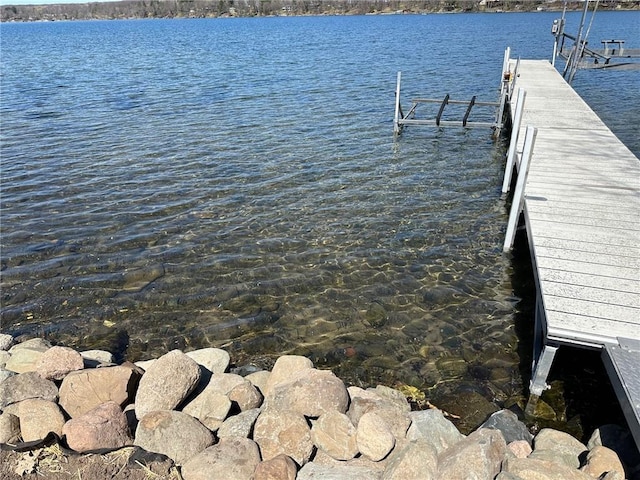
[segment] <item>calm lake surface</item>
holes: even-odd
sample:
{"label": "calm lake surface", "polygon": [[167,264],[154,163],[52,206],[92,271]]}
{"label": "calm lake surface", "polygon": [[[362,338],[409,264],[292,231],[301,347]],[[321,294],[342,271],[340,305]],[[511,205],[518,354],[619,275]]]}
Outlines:
{"label": "calm lake surface", "polygon": [[[552,48],[551,23],[560,13],[64,22],[2,25],[1,112],[2,331],[16,335],[41,335],[77,349],[106,348],[129,360],[147,359],[175,348],[225,347],[237,363],[266,367],[281,353],[303,354],[355,385],[411,384],[440,402],[470,394],[502,407],[523,399],[531,340],[518,331],[530,329],[531,306],[522,301],[532,284],[519,273],[518,260],[501,252],[508,211],[500,194],[506,140],[492,142],[488,130],[410,128],[395,142],[392,131],[396,71],[402,71],[404,106],[415,96],[496,99],[504,48],[511,45],[513,58],[549,58]],[[573,86],[632,150],[640,153],[638,72],[579,71]],[[628,46],[639,46],[640,12],[600,12],[589,38],[626,38]],[[579,13],[568,16],[568,30],[577,29]]]}

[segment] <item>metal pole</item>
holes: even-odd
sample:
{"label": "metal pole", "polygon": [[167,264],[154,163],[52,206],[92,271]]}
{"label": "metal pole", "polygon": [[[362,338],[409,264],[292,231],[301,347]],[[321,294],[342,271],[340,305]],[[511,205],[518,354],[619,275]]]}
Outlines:
{"label": "metal pole", "polygon": [[400,96],[401,74],[400,70],[397,74],[397,82],[395,102],[394,130],[394,134],[397,135],[400,133],[400,127],[399,123],[400,115]]}

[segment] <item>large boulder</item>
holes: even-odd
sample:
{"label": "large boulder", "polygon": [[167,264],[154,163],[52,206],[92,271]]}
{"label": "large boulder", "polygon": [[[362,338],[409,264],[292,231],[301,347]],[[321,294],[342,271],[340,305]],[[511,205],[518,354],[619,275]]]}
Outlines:
{"label": "large boulder", "polygon": [[84,452],[103,449],[116,449],[132,444],[132,439],[129,431],[126,417],[119,405],[113,401],[109,401],[84,414],[70,420],[62,427],[62,432],[66,437],[67,443],[70,448],[78,452]]}
{"label": "large boulder", "polygon": [[17,411],[14,411],[20,419],[20,425],[21,435],[24,442],[34,441],[44,439],[51,431],[61,437],[63,425],[66,423],[63,414],[58,406],[55,402],[39,399],[29,399],[21,401],[17,405]]}
{"label": "large boulder", "polygon": [[52,381],[44,379],[34,371],[11,376],[7,378],[0,383],[0,409],[4,409],[8,405],[32,398],[37,398],[49,401],[56,401],[58,397],[58,389]]}
{"label": "large boulder", "polygon": [[183,412],[163,410],[165,411],[153,411],[148,413],[140,419],[136,430],[134,444],[152,452],[161,453],[173,459],[176,464],[181,465],[213,444],[215,439],[213,433],[193,417]]}
{"label": "large boulder", "polygon": [[303,465],[308,462],[314,450],[310,429],[304,416],[296,412],[267,409],[260,414],[255,424],[253,438],[259,446],[263,461],[268,460],[282,454],[289,456],[299,465]]}
{"label": "large boulder", "polygon": [[412,441],[421,440],[425,440],[433,445],[439,455],[448,448],[465,438],[457,429],[453,423],[446,419],[440,410],[432,409],[420,411],[412,412],[409,415],[412,423],[407,432],[407,440]]}
{"label": "large boulder", "polygon": [[82,356],[75,350],[71,348],[59,346],[54,346],[42,353],[36,365],[36,370],[43,378],[51,380],[61,380],[70,372],[84,369],[84,362]]}
{"label": "large boulder", "polygon": [[173,350],[162,356],[149,366],[140,380],[135,400],[135,409],[137,418],[140,419],[148,413],[158,410],[171,410],[181,405],[197,385],[201,375],[200,366],[192,359],[178,350]]}
{"label": "large boulder", "polygon": [[500,431],[493,429],[478,429],[462,440],[458,442],[438,455],[438,479],[443,480],[462,479],[466,478],[491,479],[500,473],[502,461],[506,458],[507,451],[506,443]]}
{"label": "large boulder", "polygon": [[313,442],[317,447],[336,460],[349,460],[355,457],[359,453],[356,436],[357,431],[349,418],[344,414],[337,411],[329,411],[319,417],[317,421],[313,423],[311,430],[311,437]]}
{"label": "large boulder", "polygon": [[251,480],[255,470],[260,461],[260,455],[258,447],[255,442],[246,438],[231,437],[221,439],[219,443],[209,447],[193,457],[183,465],[181,472],[184,480]]}
{"label": "large boulder", "polygon": [[60,405],[67,413],[72,418],[85,414],[99,405],[111,401],[116,402],[119,406],[123,406],[133,398],[137,384],[140,378],[139,370],[134,366],[121,365],[117,366],[82,370],[68,374],[63,380],[60,389]]}
{"label": "large boulder", "polygon": [[402,480],[413,479],[430,480],[436,477],[438,469],[438,459],[437,452],[432,444],[423,439],[410,442],[402,448],[394,450],[390,456],[382,477],[383,480]]}
{"label": "large boulder", "polygon": [[381,460],[387,456],[395,446],[395,438],[384,420],[374,412],[367,412],[360,418],[357,428],[357,445],[360,452],[372,461],[377,461]]}
{"label": "large boulder", "polygon": [[318,417],[324,413],[331,411],[346,412],[349,401],[349,395],[343,382],[330,371],[311,369],[303,369],[291,374],[288,381],[282,381],[272,387],[265,399],[266,406],[278,410],[293,411],[309,417]]}

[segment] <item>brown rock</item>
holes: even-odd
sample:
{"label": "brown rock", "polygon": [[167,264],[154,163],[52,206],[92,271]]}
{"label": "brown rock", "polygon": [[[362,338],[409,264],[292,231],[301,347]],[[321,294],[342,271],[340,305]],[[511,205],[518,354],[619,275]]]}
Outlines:
{"label": "brown rock", "polygon": [[27,372],[9,377],[0,383],[0,409],[4,409],[8,405],[22,401],[31,398],[38,398],[49,401],[55,401],[58,397],[58,389],[54,383],[43,378],[35,372]]}
{"label": "brown rock", "polygon": [[134,444],[152,452],[164,454],[174,460],[176,464],[181,465],[214,443],[214,435],[196,419],[185,413],[176,411],[154,411],[147,414],[139,421],[135,436]]}
{"label": "brown rock", "polygon": [[182,475],[185,480],[250,480],[260,460],[260,455],[257,444],[250,439],[230,437],[230,438],[221,439],[219,443],[206,449],[189,460],[182,468]]}
{"label": "brown rock", "polygon": [[263,401],[263,397],[256,387],[251,384],[250,382],[245,380],[243,383],[237,385],[229,391],[228,396],[231,401],[237,403],[241,411],[244,411],[260,407]]}
{"label": "brown rock", "polygon": [[201,375],[200,365],[179,350],[173,350],[157,359],[146,371],[140,380],[135,400],[137,418],[141,418],[148,413],[157,410],[171,410],[179,406],[189,395],[197,385]]}
{"label": "brown rock", "polygon": [[297,468],[294,462],[290,457],[281,454],[271,459],[258,464],[253,475],[252,480],[296,480]]}
{"label": "brown rock", "polygon": [[267,409],[261,413],[255,424],[253,439],[259,445],[263,460],[268,460],[282,454],[289,456],[299,465],[304,465],[310,458],[314,448],[309,427],[304,416],[296,412],[271,410]]}
{"label": "brown rock", "polygon": [[114,401],[120,406],[125,405],[132,398],[140,376],[132,367],[124,366],[107,367],[92,369],[87,369],[77,372],[72,372],[63,379],[60,389],[60,406],[73,418],[88,412],[98,406],[109,401]]}
{"label": "brown rock", "polygon": [[288,410],[297,412],[308,417],[318,417],[324,413],[331,411],[337,411],[344,414],[348,408],[349,397],[344,383],[330,371],[311,369],[303,369],[291,374],[289,381],[280,382],[273,387],[265,399],[266,406],[279,410]]}
{"label": "brown rock", "polygon": [[311,437],[314,444],[320,449],[336,460],[349,460],[355,457],[358,453],[358,447],[356,437],[356,429],[346,415],[335,411],[330,411],[320,416],[317,421],[313,424],[311,431]]}
{"label": "brown rock", "polygon": [[64,416],[56,403],[40,399],[29,399],[21,401],[17,406],[17,414],[20,419],[20,423],[21,435],[24,442],[34,441],[44,439],[51,431],[60,436],[62,435],[62,429],[65,422]]}
{"label": "brown rock", "polygon": [[19,440],[20,434],[20,426],[19,417],[13,414],[7,412],[0,414],[0,444],[11,444],[15,443]]}
{"label": "brown rock", "polygon": [[622,464],[616,452],[604,446],[594,446],[587,455],[585,465],[579,470],[595,478],[599,478],[606,473],[613,472],[620,474],[621,478],[625,478],[625,472]]}
{"label": "brown rock", "polygon": [[382,418],[376,414],[371,412],[366,412],[360,419],[357,428],[357,443],[359,451],[370,460],[377,461],[381,460],[387,456],[395,446],[395,438]]}
{"label": "brown rock", "polygon": [[62,432],[65,437],[70,448],[78,452],[84,452],[103,449],[116,449],[132,444],[132,439],[129,432],[126,416],[116,402],[109,401],[82,415],[68,421],[63,427]]}
{"label": "brown rock", "polygon": [[35,369],[43,378],[51,380],[62,380],[70,371],[82,370],[84,367],[84,362],[82,356],[75,350],[67,347],[53,346],[41,355]]}
{"label": "brown rock", "polygon": [[513,441],[507,445],[508,449],[518,458],[526,458],[532,453],[532,449],[529,443],[525,440],[517,440]]}

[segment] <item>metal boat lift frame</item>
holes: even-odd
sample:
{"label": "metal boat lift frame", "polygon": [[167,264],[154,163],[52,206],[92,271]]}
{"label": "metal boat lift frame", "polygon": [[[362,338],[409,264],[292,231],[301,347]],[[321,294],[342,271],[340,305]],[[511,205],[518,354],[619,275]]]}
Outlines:
{"label": "metal boat lift frame", "polygon": [[[401,105],[401,84],[402,72],[398,72],[395,99],[394,135],[400,135],[405,125],[417,125],[443,127],[448,126],[454,126],[466,128],[483,127],[493,129],[494,138],[499,137],[504,121],[504,112],[515,86],[519,63],[517,63],[514,72],[510,72],[509,65],[510,48],[506,48],[505,52],[501,79],[499,100],[496,102],[478,101],[475,95],[469,100],[457,100],[451,99],[450,94],[446,94],[444,99],[424,98],[415,98],[411,100],[412,106],[405,115]],[[476,107],[491,107],[495,109],[494,121],[490,122],[484,121],[469,121],[472,109]],[[444,109],[449,105],[467,105],[463,117],[459,120],[443,120]],[[416,110],[420,104],[439,104],[438,112],[434,118],[421,119],[416,117]]]}

